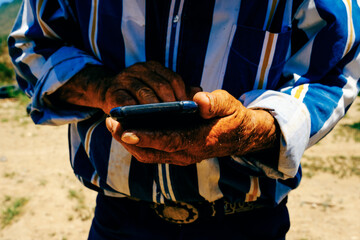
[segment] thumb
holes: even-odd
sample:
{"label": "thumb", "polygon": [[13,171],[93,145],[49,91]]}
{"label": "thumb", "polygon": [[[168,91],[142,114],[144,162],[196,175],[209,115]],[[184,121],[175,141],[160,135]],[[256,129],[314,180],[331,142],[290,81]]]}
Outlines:
{"label": "thumb", "polygon": [[208,119],[216,117],[222,117],[230,115],[244,107],[241,103],[226,91],[222,90],[216,90],[211,93],[205,92],[200,92],[196,93],[193,99],[198,105],[199,107],[200,116],[205,119]]}

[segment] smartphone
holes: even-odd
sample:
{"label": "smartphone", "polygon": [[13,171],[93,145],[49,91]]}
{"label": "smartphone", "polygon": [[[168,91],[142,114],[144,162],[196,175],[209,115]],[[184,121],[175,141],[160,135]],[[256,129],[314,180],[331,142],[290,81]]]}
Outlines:
{"label": "smartphone", "polygon": [[198,113],[198,106],[195,102],[191,101],[177,101],[175,102],[167,102],[148,104],[135,105],[119,107],[113,108],[110,112],[110,116],[121,123],[123,127],[128,128],[157,128],[180,127],[185,127],[190,124],[200,121],[200,117]]}

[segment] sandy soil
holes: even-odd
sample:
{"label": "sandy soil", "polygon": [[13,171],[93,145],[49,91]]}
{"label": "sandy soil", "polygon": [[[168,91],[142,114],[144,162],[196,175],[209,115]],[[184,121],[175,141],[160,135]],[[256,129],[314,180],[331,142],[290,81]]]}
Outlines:
{"label": "sandy soil", "polygon": [[[19,102],[8,100],[0,100],[0,240],[46,240],[50,239],[69,240],[75,240],[86,239],[93,214],[95,193],[83,187],[73,175],[68,161],[67,136],[67,127],[34,126],[25,113],[23,106],[19,106]],[[305,153],[304,162],[308,164],[304,169],[304,178],[299,188],[291,193],[289,197],[289,208],[292,225],[287,239],[294,240],[343,240],[360,240],[360,141],[355,141],[355,137],[359,135],[359,130],[347,128],[343,124],[360,123],[360,102],[359,98],[346,116],[328,137]],[[19,199],[25,199],[25,205],[18,209],[20,213],[4,226],[5,212],[14,211],[14,202]]]}

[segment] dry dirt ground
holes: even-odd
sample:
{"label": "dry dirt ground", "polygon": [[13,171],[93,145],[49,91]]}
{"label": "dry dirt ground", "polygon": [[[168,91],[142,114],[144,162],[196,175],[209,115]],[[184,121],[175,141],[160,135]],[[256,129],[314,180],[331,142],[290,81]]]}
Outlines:
{"label": "dry dirt ground", "polygon": [[[25,113],[24,107],[14,100],[0,100],[0,239],[5,240],[77,240],[86,239],[94,208],[95,193],[84,188],[73,175],[68,161],[67,138],[67,127],[34,126]],[[304,169],[304,177],[300,187],[291,193],[289,197],[289,209],[292,224],[287,239],[298,240],[360,240],[360,99],[358,98],[347,115],[330,134],[318,144],[306,152],[303,159]]]}

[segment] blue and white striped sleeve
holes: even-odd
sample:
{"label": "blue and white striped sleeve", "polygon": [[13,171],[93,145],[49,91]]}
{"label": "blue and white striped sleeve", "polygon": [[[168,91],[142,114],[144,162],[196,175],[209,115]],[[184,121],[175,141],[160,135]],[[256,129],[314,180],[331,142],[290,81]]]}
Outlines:
{"label": "blue and white striped sleeve", "polygon": [[[16,21],[8,40],[9,48],[9,52],[14,65],[19,85],[32,100],[31,105],[31,117],[36,124],[45,124],[58,125],[78,121],[90,117],[96,110],[81,108],[74,110],[58,109],[54,109],[47,106],[44,100],[45,96],[54,92],[87,65],[97,65],[102,64],[95,58],[73,46],[66,38],[76,39],[78,37],[71,27],[75,25],[70,13],[66,12],[66,7],[61,4],[62,1],[51,5],[34,0],[24,0]],[[68,27],[66,34],[56,32],[56,26],[63,26]],[[72,32],[76,35],[69,36]]]}
{"label": "blue and white striped sleeve", "polygon": [[264,168],[260,162],[256,163],[271,177],[284,179],[294,177],[298,170],[304,150],[315,144],[327,134],[345,114],[359,92],[360,84],[359,80],[360,76],[360,9],[357,1],[351,1],[343,0],[330,3],[323,1],[304,1],[295,14],[295,19],[293,28],[292,53],[284,68],[283,75],[289,80],[279,91],[263,90],[255,90],[247,93],[241,97],[246,107],[253,108],[273,109],[272,113],[278,122],[281,130],[280,154],[277,170]]}

